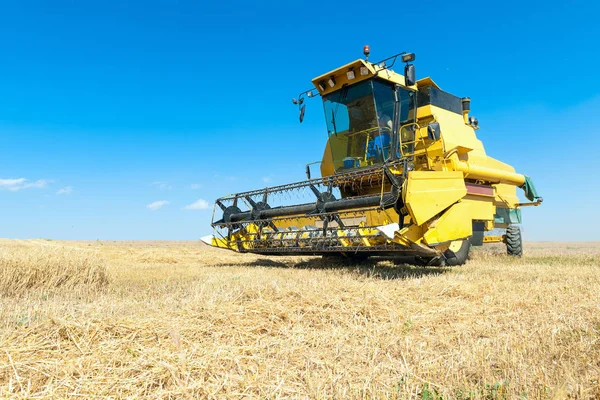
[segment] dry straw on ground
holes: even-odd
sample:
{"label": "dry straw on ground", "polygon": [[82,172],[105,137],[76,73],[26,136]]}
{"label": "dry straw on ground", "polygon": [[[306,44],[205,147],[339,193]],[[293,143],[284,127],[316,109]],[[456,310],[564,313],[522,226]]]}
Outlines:
{"label": "dry straw on ground", "polygon": [[[421,268],[382,262],[359,266],[333,265],[309,258],[269,259],[208,249],[196,243],[93,243],[55,243],[56,251],[96,253],[106,261],[111,282],[104,291],[71,290],[70,285],[50,296],[32,290],[27,296],[0,296],[0,397],[163,398],[497,398],[596,398],[600,392],[600,244],[528,244],[524,259],[507,258],[499,248],[477,252],[466,266],[449,269]],[[0,242],[5,251],[40,251],[41,242]]]}
{"label": "dry straw on ground", "polygon": [[35,290],[47,293],[57,290],[66,291],[75,289],[95,291],[107,285],[108,279],[106,268],[98,256],[87,251],[57,247],[51,244],[44,243],[35,247],[14,245],[0,247],[0,295],[21,295]]}

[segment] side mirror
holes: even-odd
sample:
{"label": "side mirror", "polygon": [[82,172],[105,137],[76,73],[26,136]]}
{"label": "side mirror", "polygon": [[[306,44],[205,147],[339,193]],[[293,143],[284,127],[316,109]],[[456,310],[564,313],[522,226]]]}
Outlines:
{"label": "side mirror", "polygon": [[441,137],[441,131],[440,124],[437,122],[433,122],[428,125],[428,138],[433,141],[439,140]]}
{"label": "side mirror", "polygon": [[299,119],[300,123],[302,123],[304,118],[305,110],[306,106],[305,104],[301,106],[300,109]]}
{"label": "side mirror", "polygon": [[413,64],[407,64],[404,69],[405,83],[406,86],[411,86],[415,85],[416,81],[416,75],[415,68]]}

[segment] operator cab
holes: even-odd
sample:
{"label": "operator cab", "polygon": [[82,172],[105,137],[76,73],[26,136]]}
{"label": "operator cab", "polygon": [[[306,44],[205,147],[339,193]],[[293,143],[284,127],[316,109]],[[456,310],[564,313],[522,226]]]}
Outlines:
{"label": "operator cab", "polygon": [[323,96],[323,102],[330,147],[336,172],[344,170],[381,164],[390,159],[392,155],[393,124],[395,107],[396,91],[398,96],[399,106],[399,127],[407,123],[415,104],[415,92],[405,88],[399,87],[393,83],[382,79],[373,78],[351,85],[346,84],[340,89]]}
{"label": "operator cab", "polygon": [[[322,174],[326,169],[329,174],[352,169],[369,167],[402,157],[404,140],[398,136],[405,136],[402,128],[414,122],[416,111],[416,86],[414,65],[408,63],[415,59],[414,53],[401,53],[376,63],[368,62],[370,50],[366,45],[364,51],[366,58],[357,60],[313,79],[312,83],[322,97],[328,134],[328,144],[326,152],[327,165],[322,165]],[[404,75],[396,73],[391,69],[399,58],[405,63]],[[307,95],[314,98],[313,92],[309,91]],[[302,107],[302,100],[294,101]]]}
{"label": "operator cab", "polygon": [[[414,65],[410,64],[415,58],[414,53],[400,53],[374,64],[367,60],[371,50],[365,45],[364,52],[366,59],[359,59],[313,79],[312,82],[318,93],[311,89],[301,93],[298,98],[292,100],[299,108],[300,123],[303,121],[305,109],[304,97],[322,97],[328,134],[328,141],[321,167],[322,176],[359,168],[366,168],[410,156],[414,153],[417,98],[417,87]],[[391,69],[399,58],[405,63],[404,75],[396,73]],[[310,179],[310,169],[307,165],[307,175]]]}

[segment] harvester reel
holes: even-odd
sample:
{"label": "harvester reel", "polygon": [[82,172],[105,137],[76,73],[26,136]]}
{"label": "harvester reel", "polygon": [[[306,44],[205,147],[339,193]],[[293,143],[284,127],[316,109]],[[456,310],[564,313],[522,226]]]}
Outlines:
{"label": "harvester reel", "polygon": [[336,198],[332,193],[328,192],[322,192],[324,193],[320,193],[317,197],[317,202],[316,209],[319,214],[322,214],[326,212],[324,207],[325,203],[336,201]]}
{"label": "harvester reel", "polygon": [[251,211],[253,220],[259,220],[261,211],[266,210],[271,208],[269,204],[265,202],[261,201],[254,203]]}
{"label": "harvester reel", "polygon": [[336,198],[333,194],[328,192],[323,192],[325,193],[321,193],[318,197],[318,202],[320,203],[324,203],[337,200],[336,199]]}
{"label": "harvester reel", "polygon": [[234,205],[228,207],[224,210],[223,211],[222,221],[228,223],[232,222],[231,217],[233,215],[241,212],[240,208]]}

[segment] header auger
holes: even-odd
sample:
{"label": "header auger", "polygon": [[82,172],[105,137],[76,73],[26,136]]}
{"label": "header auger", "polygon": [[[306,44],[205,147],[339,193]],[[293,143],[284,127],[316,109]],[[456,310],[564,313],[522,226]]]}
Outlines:
{"label": "header auger", "polygon": [[[303,93],[293,102],[299,106],[301,123],[305,112],[305,98],[321,96],[323,102],[328,138],[320,167],[321,178],[311,179],[309,165],[305,181],[231,195],[217,200],[213,217],[214,236],[202,239],[212,246],[238,251],[269,255],[342,255],[362,258],[370,256],[412,256],[420,263],[457,265],[465,262],[471,245],[504,241],[509,254],[519,256],[523,253],[520,230],[521,207],[542,203],[529,177],[515,172],[513,167],[487,156],[482,143],[474,132],[480,128],[477,119],[470,115],[470,99],[457,97],[444,91],[430,78],[415,80],[414,53],[401,53],[378,63],[368,62],[370,49],[365,45],[365,60],[360,59],[313,79],[314,88]],[[305,199],[298,204],[281,204],[281,196],[291,193]],[[405,63],[404,76],[391,70],[398,59]],[[521,203],[516,192],[517,187],[524,190],[528,203]],[[492,235],[486,233],[500,229],[506,234]]]}

